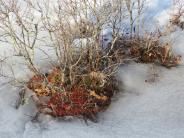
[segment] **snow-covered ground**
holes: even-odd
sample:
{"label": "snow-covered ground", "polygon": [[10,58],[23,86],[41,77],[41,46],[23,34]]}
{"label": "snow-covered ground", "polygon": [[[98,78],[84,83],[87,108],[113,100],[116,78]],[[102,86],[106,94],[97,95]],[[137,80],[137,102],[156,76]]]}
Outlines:
{"label": "snow-covered ground", "polygon": [[[35,109],[32,104],[26,105],[17,110],[14,108],[15,104],[15,100],[18,96],[18,89],[12,86],[2,84],[7,80],[0,79],[0,138],[74,138],[93,138],[91,137],[100,138],[183,138],[184,136],[184,83],[184,61],[182,64],[176,68],[168,69],[161,67],[154,67],[159,76],[156,82],[152,83],[147,83],[144,81],[150,78],[150,69],[153,65],[145,64],[139,64],[133,63],[122,67],[120,71],[119,75],[123,82],[122,91],[114,99],[114,101],[106,112],[99,114],[99,123],[88,122],[88,126],[81,119],[55,120],[49,117],[44,117],[43,121],[39,123],[34,123],[30,121],[31,117],[35,114]],[[152,0],[148,11],[151,12],[153,20],[157,20],[162,26],[166,21],[168,16],[160,16],[163,15],[168,15],[164,12],[169,10],[170,4],[170,0]],[[179,30],[163,39],[173,43],[173,51],[184,56],[184,31]],[[0,55],[4,54],[3,50],[8,52],[7,48],[3,49],[0,45]],[[21,76],[24,70],[18,68],[16,72]]]}

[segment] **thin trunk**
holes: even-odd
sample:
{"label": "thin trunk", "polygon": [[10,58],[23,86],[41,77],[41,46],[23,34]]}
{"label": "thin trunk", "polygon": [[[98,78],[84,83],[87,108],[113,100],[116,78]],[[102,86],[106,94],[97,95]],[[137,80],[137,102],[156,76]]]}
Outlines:
{"label": "thin trunk", "polygon": [[140,27],[140,19],[141,9],[140,0],[138,0],[138,14],[137,27],[137,35],[139,35]]}
{"label": "thin trunk", "polygon": [[130,0],[125,0],[127,8],[129,12],[130,20],[130,34],[132,38],[133,28],[133,16],[132,5],[132,1]]}

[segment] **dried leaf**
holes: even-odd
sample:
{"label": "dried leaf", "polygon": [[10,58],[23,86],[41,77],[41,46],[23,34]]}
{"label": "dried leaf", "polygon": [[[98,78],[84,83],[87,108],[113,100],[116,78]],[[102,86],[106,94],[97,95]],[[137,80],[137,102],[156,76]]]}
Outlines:
{"label": "dried leaf", "polygon": [[168,44],[166,44],[163,48],[163,57],[162,62],[164,63],[168,57],[171,49],[171,46]]}
{"label": "dried leaf", "polygon": [[90,95],[95,97],[95,98],[99,100],[106,101],[108,100],[107,96],[103,96],[105,95],[101,96],[95,93],[95,91],[90,91]]}

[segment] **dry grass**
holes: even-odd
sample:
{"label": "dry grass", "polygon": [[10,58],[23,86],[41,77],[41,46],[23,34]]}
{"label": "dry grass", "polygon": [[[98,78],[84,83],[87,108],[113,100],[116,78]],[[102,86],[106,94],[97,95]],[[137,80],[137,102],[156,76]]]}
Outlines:
{"label": "dry grass", "polygon": [[170,44],[166,43],[160,43],[159,38],[160,37],[150,36],[152,35],[144,37],[138,37],[130,38],[124,37],[126,38],[119,38],[115,44],[115,47],[122,51],[121,53],[124,53],[124,58],[127,59],[125,58],[131,59],[137,62],[148,63],[153,63],[164,66],[168,68],[177,66],[179,63],[180,65],[181,57],[180,55],[174,55],[174,53],[172,51],[172,47]]}
{"label": "dry grass", "polygon": [[176,12],[175,10],[173,14],[171,14],[170,24],[171,23],[173,25],[180,27],[183,31],[184,27],[184,5],[182,1],[183,0],[177,0],[174,2],[174,6],[177,7]]}

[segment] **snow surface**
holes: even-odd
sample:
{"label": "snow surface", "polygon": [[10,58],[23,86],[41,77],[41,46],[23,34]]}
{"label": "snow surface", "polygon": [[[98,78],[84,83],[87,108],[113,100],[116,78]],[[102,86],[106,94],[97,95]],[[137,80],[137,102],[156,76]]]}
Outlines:
{"label": "snow surface", "polygon": [[[184,101],[183,103],[184,95],[184,62],[179,66],[170,70],[162,67],[155,67],[156,71],[159,75],[158,80],[154,83],[146,83],[145,80],[149,79],[151,72],[149,72],[152,65],[146,64],[137,64],[133,63],[122,67],[119,73],[119,75],[123,82],[122,91],[114,99],[114,101],[108,110],[99,115],[99,123],[88,122],[88,126],[80,119],[63,119],[57,120],[45,115],[40,123],[34,123],[30,121],[31,117],[35,114],[35,108],[33,103],[24,106],[17,110],[14,108],[15,104],[15,100],[18,96],[18,88],[8,85],[2,85],[6,80],[0,79],[0,138],[62,138],[60,137],[69,138],[93,138],[91,137],[100,138],[184,138]],[[184,31],[179,30],[162,39],[171,42],[173,45],[173,51],[184,56]],[[150,7],[152,15],[159,15],[164,13],[169,8],[168,4],[169,0],[160,1],[156,0],[155,3],[151,1]],[[7,55],[8,51],[11,51],[6,47],[0,46],[0,56]],[[16,74],[24,76],[23,64],[17,67]],[[165,19],[161,16],[157,16],[161,18],[157,21],[163,23]],[[11,59],[11,63],[16,63],[18,59],[16,58]],[[36,57],[37,58],[41,59],[39,52]],[[44,61],[42,61],[42,66],[46,65]],[[153,20],[157,20],[156,16]]]}

